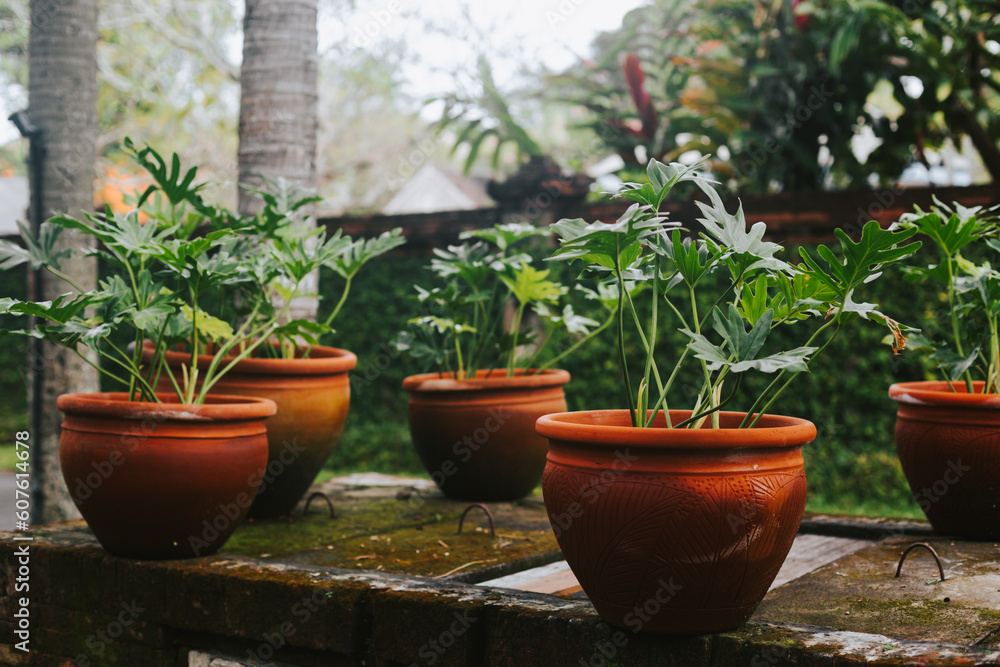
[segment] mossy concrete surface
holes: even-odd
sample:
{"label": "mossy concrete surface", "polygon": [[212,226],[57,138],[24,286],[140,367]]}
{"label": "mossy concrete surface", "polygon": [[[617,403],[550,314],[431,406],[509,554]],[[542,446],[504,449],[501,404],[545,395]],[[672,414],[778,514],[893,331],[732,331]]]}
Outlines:
{"label": "mossy concrete surface", "polygon": [[[938,640],[911,629],[909,638],[891,633],[904,631],[889,624],[862,630],[833,617],[818,619],[807,617],[835,597],[828,588],[794,589],[789,585],[771,592],[756,619],[733,631],[710,636],[672,637],[612,628],[599,619],[588,600],[504,590],[457,581],[463,574],[477,580],[501,562],[530,566],[533,559],[550,557],[552,534],[537,535],[545,516],[535,500],[517,504],[490,503],[497,520],[497,536],[491,539],[479,514],[469,514],[466,534],[455,536],[457,516],[466,506],[423,492],[415,500],[408,490],[328,486],[339,516],[332,521],[315,507],[309,516],[243,525],[221,555],[197,559],[154,562],[114,558],[103,551],[82,521],[32,528],[29,561],[30,592],[16,592],[22,543],[0,533],[0,665],[186,667],[193,655],[199,664],[258,667],[295,666],[517,666],[731,667],[893,665],[1000,665],[1000,651],[989,648],[990,638],[976,646],[965,636],[992,627],[992,597],[976,597],[958,581],[990,575],[990,545],[941,545],[955,586],[947,590],[962,601],[962,637]],[[30,596],[30,654],[15,649],[18,597]],[[930,614],[923,625],[952,624],[954,618],[941,616],[936,592],[913,598]],[[920,554],[903,569],[913,587],[932,578],[929,561]],[[815,596],[800,615],[791,611],[786,598]],[[436,549],[438,558],[412,559],[408,550]],[[864,577],[839,576],[846,562],[831,568],[838,580],[864,581]],[[877,570],[882,558],[870,554],[861,560]],[[497,562],[478,563],[447,574],[464,563],[494,558]],[[387,571],[412,567],[425,576]],[[887,554],[904,543],[879,545]],[[782,609],[789,610],[779,622],[768,621]],[[888,598],[896,608],[905,595]],[[226,658],[216,664],[205,655]]]}
{"label": "mossy concrete surface", "polygon": [[308,515],[303,515],[304,502],[290,518],[243,523],[223,549],[226,553],[257,558],[265,561],[334,568],[382,571],[477,582],[561,559],[560,549],[550,528],[540,492],[516,502],[488,503],[495,525],[495,536],[491,536],[486,515],[479,507],[469,510],[464,520],[462,534],[458,534],[459,518],[471,503],[449,500],[435,490],[379,486],[366,487],[348,486],[334,479],[317,488],[332,500],[337,517],[331,520],[325,500],[314,498]]}
{"label": "mossy concrete surface", "polygon": [[[801,623],[898,638],[1000,648],[1000,546],[992,542],[966,542],[937,537],[896,536],[839,559],[772,591],[756,611],[754,618],[771,621]],[[929,544],[941,558],[945,575],[942,582],[931,552],[918,546],[908,554],[898,579],[894,576],[901,553],[916,540]]]}

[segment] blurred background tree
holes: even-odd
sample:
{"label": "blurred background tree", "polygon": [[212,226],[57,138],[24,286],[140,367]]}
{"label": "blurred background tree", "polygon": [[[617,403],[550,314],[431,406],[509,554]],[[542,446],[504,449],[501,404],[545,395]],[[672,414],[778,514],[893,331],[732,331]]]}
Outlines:
{"label": "blurred background tree", "polygon": [[628,14],[620,30],[605,33],[595,41],[593,60],[583,60],[553,80],[555,97],[572,100],[590,110],[589,126],[596,129],[610,122],[624,129],[607,143],[628,165],[639,166],[650,156],[671,161],[692,150],[714,154],[713,172],[740,193],[866,187],[892,184],[913,161],[929,166],[928,149],[962,148],[967,137],[994,180],[1000,176],[1000,55],[1000,25],[996,2],[989,0],[811,0],[657,0]]}

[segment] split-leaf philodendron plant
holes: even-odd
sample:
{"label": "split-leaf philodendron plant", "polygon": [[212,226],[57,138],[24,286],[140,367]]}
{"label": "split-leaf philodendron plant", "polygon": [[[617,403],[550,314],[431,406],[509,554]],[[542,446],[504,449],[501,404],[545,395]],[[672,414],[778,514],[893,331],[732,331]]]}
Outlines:
{"label": "split-leaf philodendron plant", "polygon": [[984,380],[982,393],[1000,393],[1000,332],[997,327],[1000,316],[1000,273],[987,262],[977,265],[962,256],[962,251],[982,240],[989,249],[999,252],[997,207],[986,209],[979,207],[967,208],[957,203],[950,207],[935,199],[935,204],[926,212],[917,207],[913,213],[903,215],[893,228],[917,232],[927,237],[937,251],[941,262],[924,267],[905,267],[907,278],[916,281],[932,280],[946,290],[948,316],[934,319],[927,323],[931,328],[943,328],[942,337],[950,340],[950,346],[944,342],[932,343],[928,334],[917,337],[917,347],[933,351],[932,357],[950,383],[962,381],[968,393],[973,393],[973,378]]}
{"label": "split-leaf philodendron plant", "polygon": [[[426,314],[410,319],[410,329],[397,337],[396,346],[441,372],[453,374],[457,379],[473,378],[480,369],[502,369],[506,377],[514,376],[516,368],[523,366],[529,374],[543,371],[557,363],[610,325],[617,304],[598,292],[586,290],[588,297],[598,301],[611,312],[602,323],[576,313],[571,305],[560,301],[567,293],[567,287],[549,279],[549,270],[536,268],[530,255],[511,250],[527,240],[550,236],[551,230],[520,223],[512,223],[463,233],[460,238],[468,242],[442,250],[435,249],[431,269],[442,284],[429,289],[417,286],[417,299]],[[575,339],[560,352],[539,364],[552,338],[562,330]],[[530,312],[537,314],[541,327],[540,333],[525,325],[525,315]],[[505,325],[508,302],[514,303],[513,315]]]}
{"label": "split-leaf philodendron plant", "polygon": [[[195,184],[196,167],[183,171],[176,153],[169,163],[151,148],[138,149],[126,138],[125,152],[148,172],[154,183],[134,200],[135,208],[126,213],[83,214],[82,220],[61,214],[43,223],[36,237],[24,224],[19,225],[24,245],[0,241],[0,270],[26,264],[65,280],[75,290],[50,301],[34,302],[0,298],[0,314],[35,316],[37,323],[24,329],[0,331],[0,335],[29,336],[71,349],[106,376],[114,379],[128,389],[130,400],[159,402],[154,389],[166,366],[166,351],[184,349],[192,355],[180,378],[166,372],[181,403],[201,404],[215,383],[238,362],[256,353],[295,355],[295,340],[314,345],[320,336],[331,331],[330,324],[344,302],[352,279],[366,261],[404,242],[398,229],[374,239],[354,241],[338,232],[331,236],[302,224],[301,209],[320,198],[295,195],[281,183],[276,193],[258,191],[265,204],[257,216],[241,216],[206,203],[199,194],[206,184]],[[324,323],[286,317],[293,299],[303,295],[306,276],[326,266],[346,281],[343,295],[329,318]],[[92,290],[85,290],[62,272],[61,262],[75,252],[101,257],[114,272]],[[57,250],[56,241],[65,229],[76,230],[95,243],[91,249]],[[213,355],[209,367],[199,372],[195,359],[205,353]],[[155,352],[149,365],[142,364],[144,343]]]}
{"label": "split-leaf philodendron plant", "polygon": [[[798,375],[809,370],[809,363],[831,343],[845,326],[859,318],[882,324],[892,333],[894,353],[906,344],[900,325],[877,310],[876,304],[855,301],[855,290],[877,279],[885,268],[912,255],[921,245],[917,242],[905,243],[917,230],[884,231],[874,220],[864,226],[859,240],[854,241],[841,229],[834,231],[841,247],[840,257],[823,244],[816,249],[817,258],[802,248],[800,264],[790,264],[778,258],[781,245],[763,240],[767,228],[761,221],[747,229],[742,207],[734,214],[728,213],[712,182],[698,172],[703,160],[689,166],[650,160],[647,170],[649,184],[625,183],[616,195],[634,202],[615,223],[564,219],[553,225],[561,243],[551,259],[583,262],[617,298],[616,318],[619,357],[633,427],[649,427],[661,409],[669,427],[699,428],[708,420],[718,429],[719,411],[731,402],[747,370],[775,375],[749,408],[741,426],[751,428]],[[708,196],[709,204],[699,202],[702,228],[697,237],[686,236],[679,222],[669,221],[660,208],[672,188],[684,181],[694,182]],[[685,362],[696,364],[702,383],[689,419],[672,423],[667,398]],[[662,373],[658,365],[657,332],[664,315],[688,338],[686,347],[668,351],[670,374]],[[809,327],[800,346],[786,350],[769,350],[766,345],[769,333],[778,326]],[[625,342],[626,328],[635,327],[644,355],[637,384],[630,375]],[[724,286],[719,293],[703,295],[708,276],[720,273]],[[649,298],[651,314],[641,319],[635,304],[641,298]],[[699,309],[700,297],[710,296],[711,307]]]}

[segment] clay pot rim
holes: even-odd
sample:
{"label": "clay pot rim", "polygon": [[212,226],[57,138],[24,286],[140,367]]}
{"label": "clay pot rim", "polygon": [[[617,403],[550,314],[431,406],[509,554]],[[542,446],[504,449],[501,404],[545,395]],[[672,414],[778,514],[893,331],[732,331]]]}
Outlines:
{"label": "clay pot rim", "polygon": [[[765,414],[753,429],[731,427],[694,429],[638,428],[631,426],[629,410],[592,410],[549,414],[538,418],[535,431],[546,438],[598,446],[604,445],[609,447],[634,446],[674,449],[711,448],[715,449],[801,446],[813,441],[817,435],[815,425],[807,420],[783,415]],[[738,412],[719,412],[723,422],[738,424],[747,414]],[[690,416],[691,411],[670,410],[671,420],[676,423]],[[658,421],[663,424],[663,418],[659,416]]]}
{"label": "clay pot rim", "polygon": [[[318,345],[312,347],[309,358],[282,359],[278,358],[250,358],[242,360],[226,373],[226,376],[247,374],[268,375],[284,375],[301,376],[328,375],[346,373],[357,366],[357,356],[348,350]],[[178,367],[190,360],[190,353],[167,350],[166,355],[167,366]],[[198,355],[198,369],[207,369],[212,361],[213,355]],[[145,341],[143,359],[148,360],[145,349],[150,347],[150,341]],[[297,351],[304,348],[296,347]]]}
{"label": "clay pot rim", "polygon": [[[967,393],[964,382],[960,381],[952,383],[956,391],[952,391],[946,381],[916,381],[892,384],[889,389],[889,397],[900,404],[971,408],[976,409],[1000,409],[1000,394]],[[981,392],[984,381],[973,381],[973,390]]]}
{"label": "clay pot rim", "polygon": [[524,375],[527,369],[517,368],[513,377],[507,377],[505,369],[481,369],[477,371],[476,377],[459,380],[454,379],[454,373],[426,373],[409,376],[404,379],[402,385],[404,389],[410,392],[447,392],[533,389],[562,386],[568,383],[571,377],[568,371],[557,369],[547,369],[536,374]]}
{"label": "clay pot rim", "polygon": [[141,402],[130,402],[126,392],[65,393],[57,398],[57,408],[67,415],[134,420],[143,420],[151,418],[173,422],[195,422],[240,421],[262,419],[272,416],[277,412],[276,404],[270,399],[253,397],[226,395],[208,395],[204,405],[180,404],[175,393],[156,393],[163,403]]}

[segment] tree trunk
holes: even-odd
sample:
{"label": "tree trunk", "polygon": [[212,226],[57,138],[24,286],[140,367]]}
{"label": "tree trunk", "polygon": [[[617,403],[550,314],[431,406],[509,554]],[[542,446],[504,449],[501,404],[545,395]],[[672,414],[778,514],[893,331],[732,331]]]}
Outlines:
{"label": "tree trunk", "polygon": [[[32,124],[42,131],[34,140],[43,143],[41,172],[31,178],[32,202],[40,202],[42,220],[60,212],[78,216],[83,210],[92,211],[96,162],[96,141],[97,63],[96,58],[98,6],[96,0],[32,0],[29,46],[29,114]],[[43,523],[79,517],[61,473],[58,456],[61,415],[56,407],[56,398],[62,393],[99,391],[98,373],[69,350],[44,344],[32,360],[31,419],[33,490],[33,516],[35,521]],[[62,263],[62,270],[87,290],[96,286],[96,260],[77,256]],[[46,273],[33,286],[32,299],[46,300],[74,290],[65,282]],[[76,232],[63,232],[59,246],[79,249],[85,243]]]}
{"label": "tree trunk", "polygon": [[[317,0],[245,0],[243,61],[241,72],[241,101],[239,127],[239,182],[259,187],[265,179],[282,179],[311,191],[317,190],[317,123],[318,73]],[[318,303],[314,297],[301,297],[293,303],[290,316],[314,319]],[[261,200],[241,188],[239,192],[239,212],[245,216],[260,211]],[[318,276],[310,275],[303,286],[306,293],[318,293]]]}
{"label": "tree trunk", "polygon": [[[272,179],[282,178],[314,191],[317,187],[316,156],[317,117],[317,0],[247,0],[244,24],[244,45],[241,75],[241,102],[239,128],[239,182],[261,185],[261,177]],[[244,215],[259,211],[260,200],[240,190],[239,209]]]}

